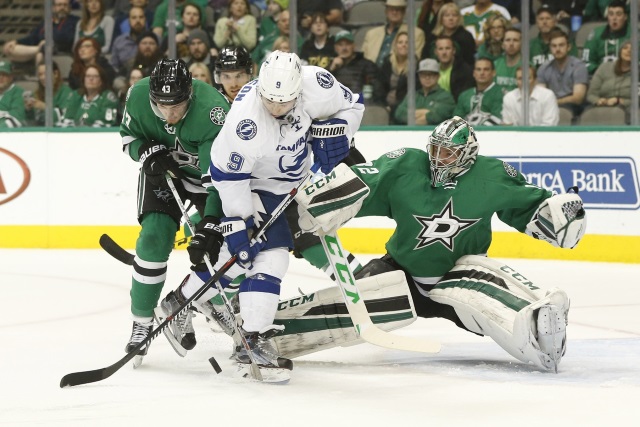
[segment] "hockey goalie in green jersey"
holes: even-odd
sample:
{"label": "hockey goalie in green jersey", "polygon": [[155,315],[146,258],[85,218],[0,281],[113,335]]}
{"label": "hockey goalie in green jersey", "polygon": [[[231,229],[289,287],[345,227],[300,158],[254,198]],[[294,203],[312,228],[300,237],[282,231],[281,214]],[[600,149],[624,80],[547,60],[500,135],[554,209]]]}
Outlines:
{"label": "hockey goalie in green jersey", "polygon": [[[389,152],[372,162],[334,169],[335,177],[311,195],[301,190],[296,198],[299,206],[301,229],[322,234],[332,232],[353,217],[382,216],[394,219],[397,227],[386,245],[386,255],[370,262],[356,275],[357,279],[401,269],[406,275],[417,316],[425,318],[439,317],[451,320],[458,326],[480,335],[488,335],[519,361],[530,362],[543,369],[556,371],[566,348],[566,327],[569,301],[565,292],[556,288],[544,290],[504,263],[486,257],[492,238],[491,219],[494,213],[502,221],[521,232],[561,248],[574,248],[585,233],[586,221],[582,200],[575,191],[555,195],[531,184],[512,166],[498,159],[478,155],[479,147],[474,130],[465,120],[457,116],[438,125],[430,136],[426,151],[408,148]],[[347,206],[342,201],[350,199],[341,188],[356,176],[371,189],[367,196]]]}

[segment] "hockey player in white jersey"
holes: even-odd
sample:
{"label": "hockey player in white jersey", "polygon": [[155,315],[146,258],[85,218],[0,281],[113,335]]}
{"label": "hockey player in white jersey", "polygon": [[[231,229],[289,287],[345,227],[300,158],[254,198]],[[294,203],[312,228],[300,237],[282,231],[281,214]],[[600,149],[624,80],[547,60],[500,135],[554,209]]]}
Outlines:
{"label": "hockey player in white jersey", "polygon": [[[326,174],[348,154],[352,137],[359,127],[364,110],[361,98],[339,83],[331,73],[319,67],[302,66],[297,54],[274,51],[262,65],[258,79],[246,84],[236,97],[220,134],[212,146],[210,170],[213,184],[220,197],[225,215],[217,226],[213,221],[210,228],[221,230],[225,240],[215,271],[232,255],[238,255],[238,261],[219,282],[224,287],[241,274],[247,275],[240,285],[239,298],[243,333],[260,368],[264,379],[280,382],[288,380],[292,362],[279,356],[269,340],[284,327],[273,325],[279,299],[281,281],[287,270],[293,241],[284,215],[277,218],[259,243],[250,245],[251,234],[288,193],[307,176],[314,158]],[[188,298],[201,287],[207,277],[193,275],[181,291]],[[235,355],[240,371],[249,371],[250,357],[242,346]],[[205,301],[216,295],[217,291],[212,287],[198,300]]]}

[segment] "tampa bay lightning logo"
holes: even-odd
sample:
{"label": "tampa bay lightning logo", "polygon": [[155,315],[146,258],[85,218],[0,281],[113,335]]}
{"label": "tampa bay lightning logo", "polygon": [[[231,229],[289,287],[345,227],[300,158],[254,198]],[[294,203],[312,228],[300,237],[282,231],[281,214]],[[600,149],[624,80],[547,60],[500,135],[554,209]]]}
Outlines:
{"label": "tampa bay lightning logo", "polygon": [[317,72],[316,75],[317,81],[320,86],[326,89],[327,89],[332,87],[334,83],[334,79],[330,73],[326,72]]}
{"label": "tampa bay lightning logo", "polygon": [[279,168],[281,172],[288,175],[292,177],[299,177],[302,173],[302,167],[307,157],[308,149],[305,144],[305,147],[299,154],[294,157],[288,156],[282,156],[279,161]]}
{"label": "tampa bay lightning logo", "polygon": [[236,132],[239,138],[243,140],[250,140],[256,136],[257,132],[257,125],[253,120],[249,119],[245,119],[240,121],[236,129]]}

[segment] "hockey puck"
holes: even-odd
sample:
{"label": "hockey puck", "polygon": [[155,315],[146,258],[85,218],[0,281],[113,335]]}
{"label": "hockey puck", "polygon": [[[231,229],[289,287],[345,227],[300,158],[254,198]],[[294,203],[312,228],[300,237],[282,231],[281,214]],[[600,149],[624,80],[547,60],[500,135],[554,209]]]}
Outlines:
{"label": "hockey puck", "polygon": [[222,370],[220,366],[214,357],[211,357],[207,360],[209,360],[209,362],[217,374],[219,374]]}

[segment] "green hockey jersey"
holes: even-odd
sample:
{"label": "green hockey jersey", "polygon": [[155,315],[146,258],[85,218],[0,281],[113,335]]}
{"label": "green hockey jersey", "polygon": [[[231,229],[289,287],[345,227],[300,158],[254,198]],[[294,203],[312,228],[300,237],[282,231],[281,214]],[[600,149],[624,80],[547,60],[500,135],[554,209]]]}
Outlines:
{"label": "green hockey jersey", "polygon": [[117,120],[118,100],[114,93],[110,90],[106,90],[92,100],[88,100],[86,96],[81,94],[77,91],[72,91],[65,103],[65,111],[61,122],[61,126],[66,127],[111,127],[117,125]]}
{"label": "green hockey jersey", "polygon": [[[132,87],[127,96],[120,132],[124,149],[135,162],[139,160],[138,150],[143,143],[153,141],[164,144],[178,161],[188,183],[185,187],[190,192],[206,192],[205,187],[210,187],[210,179],[209,170],[211,145],[224,124],[229,107],[229,103],[216,89],[202,81],[193,79],[193,91],[188,110],[183,118],[174,126],[168,125],[165,120],[157,115],[152,108],[149,98],[149,78],[144,78]],[[209,211],[209,202],[207,202],[207,210],[204,214],[220,215],[216,207],[214,211]]]}
{"label": "green hockey jersey", "polygon": [[14,128],[23,126],[26,118],[23,96],[24,91],[22,87],[12,84],[0,95],[0,128]]}
{"label": "green hockey jersey", "polygon": [[418,149],[404,148],[387,153],[374,161],[353,166],[353,170],[371,189],[356,217],[383,216],[393,219],[396,223],[396,228],[386,247],[388,254],[420,283],[433,284],[454,266],[455,261],[464,255],[474,254],[481,255],[486,254],[492,240],[491,218],[495,212],[499,219],[522,233],[542,202],[552,196],[551,192],[528,183],[522,174],[509,164],[498,159],[478,156],[475,164],[451,186],[437,188],[431,187],[431,182],[428,153]]}

